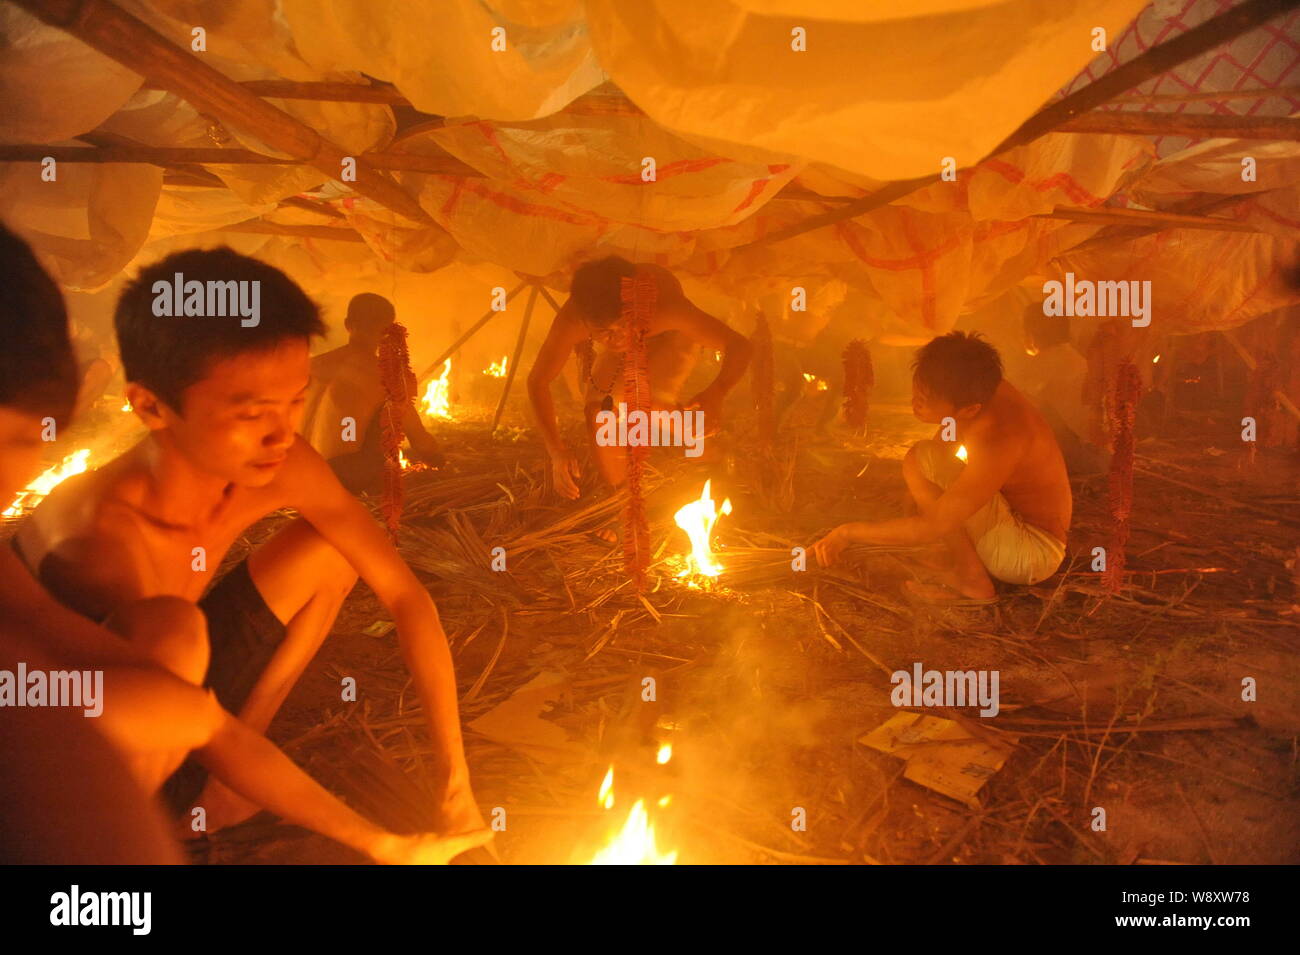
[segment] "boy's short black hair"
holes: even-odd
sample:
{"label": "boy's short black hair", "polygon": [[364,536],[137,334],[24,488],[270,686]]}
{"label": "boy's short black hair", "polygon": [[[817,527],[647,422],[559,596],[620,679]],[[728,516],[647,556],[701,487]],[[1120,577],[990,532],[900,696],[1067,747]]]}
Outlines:
{"label": "boy's short black hair", "polygon": [[[170,256],[142,270],[123,291],[115,308],[114,325],[126,380],[147,387],[180,414],[184,389],[202,379],[213,361],[248,352],[264,351],[288,339],[308,339],[326,332],[316,305],[283,271],[224,247],[212,250],[188,250]],[[170,287],[177,272],[185,282],[260,282],[258,324],[245,327],[240,315],[155,315],[153,285],[161,280]]]}
{"label": "boy's short black hair", "polygon": [[935,338],[918,350],[912,366],[916,380],[930,393],[953,404],[958,409],[987,402],[992,396],[1002,379],[1002,363],[997,350],[977,333],[952,332]]}
{"label": "boy's short black hair", "polygon": [[345,320],[345,327],[351,332],[372,333],[381,331],[394,322],[396,315],[394,305],[386,297],[373,293],[366,292],[357,294],[350,300]]}
{"label": "boy's short black hair", "polygon": [[78,371],[70,339],[65,304],[60,290],[38,262],[28,244],[0,225],[0,405],[66,422],[75,406],[78,388]]}
{"label": "boy's short black hair", "polygon": [[571,285],[570,297],[578,305],[589,324],[602,328],[613,324],[622,315],[621,279],[635,277],[637,267],[629,261],[618,256],[610,256],[586,263],[576,270]]}

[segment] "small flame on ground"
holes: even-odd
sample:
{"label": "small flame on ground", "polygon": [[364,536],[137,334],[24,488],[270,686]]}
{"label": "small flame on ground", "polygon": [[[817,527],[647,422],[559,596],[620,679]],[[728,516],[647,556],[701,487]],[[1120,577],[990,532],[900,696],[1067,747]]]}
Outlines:
{"label": "small flame on ground", "polygon": [[1159,362],[1161,357],[1160,354],[1156,354],[1152,359],[1152,363],[1155,364]]}
{"label": "small flame on ground", "polygon": [[968,458],[967,450],[964,445],[960,445],[955,454],[958,459],[964,462],[966,462]]}
{"label": "small flame on ground", "polygon": [[670,761],[672,754],[672,745],[669,743],[663,743],[660,747],[657,753],[656,760],[658,764],[663,765]]}
{"label": "small flame on ground", "polygon": [[428,418],[451,419],[450,405],[450,388],[449,375],[451,368],[451,359],[447,359],[439,377],[430,381],[421,400],[421,412]]}
{"label": "small flame on ground", "polygon": [[[676,863],[677,851],[661,853],[657,845],[654,826],[650,820],[644,799],[638,799],[632,806],[620,831],[610,839],[606,845],[596,853],[590,864],[597,865],[672,865]],[[611,766],[601,786],[599,798],[600,805],[609,810],[613,804],[613,767]],[[666,805],[667,796],[658,801],[661,806]]]}
{"label": "small flame on ground", "polygon": [[815,386],[816,390],[820,392],[828,390],[829,383],[815,375],[807,373],[803,373],[803,378],[806,382]]}
{"label": "small flame on ground", "polygon": [[129,413],[133,410],[131,403],[128,401],[122,405],[121,411]]}
{"label": "small flame on ground", "polygon": [[85,472],[88,468],[90,449],[86,448],[70,453],[60,463],[49,468],[29,484],[3,513],[4,517],[15,517],[34,507],[58,485],[71,476]]}
{"label": "small flame on ground", "polygon": [[613,781],[613,767],[611,766],[607,772],[599,790],[598,801],[601,806],[606,809],[612,809],[614,804],[614,797],[612,789]]}
{"label": "small flame on ground", "polygon": [[1036,357],[1040,352],[1038,347],[1033,344],[1028,344],[1025,349],[1026,354],[1031,357]]}
{"label": "small flame on ground", "polygon": [[483,373],[491,377],[498,378],[506,377],[508,361],[508,355],[504,355],[499,363],[494,361]]}
{"label": "small flame on ground", "polygon": [[714,560],[710,540],[714,525],[720,516],[732,513],[731,499],[724,499],[720,510],[716,509],[710,494],[711,484],[710,480],[705,483],[701,496],[677,511],[674,518],[677,525],[687,533],[691,544],[691,552],[687,559],[687,566],[676,576],[685,578],[694,575],[717,577],[725,568]]}

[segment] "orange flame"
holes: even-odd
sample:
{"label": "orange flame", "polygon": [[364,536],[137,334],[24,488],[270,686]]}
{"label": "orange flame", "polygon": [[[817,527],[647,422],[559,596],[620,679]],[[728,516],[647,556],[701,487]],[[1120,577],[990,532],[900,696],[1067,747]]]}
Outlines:
{"label": "orange flame", "polygon": [[716,578],[725,568],[715,561],[710,541],[713,528],[719,516],[731,514],[732,506],[729,498],[723,501],[720,511],[716,509],[710,494],[711,484],[710,480],[705,483],[700,499],[691,502],[677,511],[674,518],[677,525],[686,532],[691,544],[691,553],[687,559],[687,566],[679,573],[678,577],[697,575]]}
{"label": "orange flame", "polygon": [[3,513],[4,517],[15,517],[34,507],[58,485],[71,476],[85,472],[88,468],[89,448],[83,448],[68,454],[60,463],[49,468],[29,484]]}
{"label": "orange flame", "polygon": [[803,378],[805,382],[814,386],[816,391],[821,392],[827,391],[829,387],[829,383],[815,375],[807,373],[803,373]]}
{"label": "orange flame", "polygon": [[498,378],[506,377],[508,361],[508,355],[504,355],[498,364],[498,362],[493,362],[483,373],[491,377]]}
{"label": "orange flame", "polygon": [[968,458],[968,453],[964,445],[959,446],[954,455],[961,461],[966,462]]}
{"label": "orange flame", "polygon": [[[676,865],[677,851],[661,852],[657,845],[655,830],[644,799],[638,799],[632,806],[621,828],[591,860],[591,865]],[[611,766],[603,781],[598,799],[600,805],[607,810],[613,807],[613,767]],[[659,800],[659,806],[665,806],[669,797],[665,796]]]}
{"label": "orange flame", "polygon": [[444,362],[443,369],[439,377],[430,381],[421,400],[421,412],[427,418],[451,419],[450,402],[450,388],[449,375],[451,368],[451,358]]}

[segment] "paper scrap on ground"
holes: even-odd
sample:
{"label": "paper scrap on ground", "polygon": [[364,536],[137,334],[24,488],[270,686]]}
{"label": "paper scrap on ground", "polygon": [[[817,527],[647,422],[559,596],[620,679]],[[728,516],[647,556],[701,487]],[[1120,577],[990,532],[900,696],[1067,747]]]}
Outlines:
{"label": "paper scrap on ground", "polygon": [[544,670],[496,707],[467,724],[467,728],[487,738],[520,751],[538,761],[546,762],[578,752],[561,726],[541,718],[542,714],[558,699],[567,686],[570,678],[565,674]]}
{"label": "paper scrap on ground", "polygon": [[957,722],[903,711],[861,738],[857,742],[907,761],[904,778],[954,799],[974,809],[981,808],[977,794],[991,776],[1001,768],[1012,749],[975,738]]}

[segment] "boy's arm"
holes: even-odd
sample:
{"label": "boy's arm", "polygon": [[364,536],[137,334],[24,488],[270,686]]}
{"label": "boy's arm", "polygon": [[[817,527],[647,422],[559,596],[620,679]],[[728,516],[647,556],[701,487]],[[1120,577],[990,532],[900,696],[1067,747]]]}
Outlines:
{"label": "boy's arm", "polygon": [[908,546],[933,543],[960,528],[967,519],[988,503],[1007,481],[1017,464],[1024,447],[1024,440],[1006,439],[971,445],[968,462],[957,479],[940,497],[932,509],[914,516],[878,522],[856,522],[840,525],[811,547],[822,566],[830,565],[845,547],[853,543]]}
{"label": "boy's arm", "polygon": [[580,466],[572,450],[565,445],[560,435],[551,387],[552,382],[560,375],[576,344],[588,336],[586,328],[574,315],[567,301],[557,314],[535,360],[527,381],[528,393],[535,420],[550,458],[553,483],[558,494],[572,500],[579,496]]}
{"label": "boy's arm", "polygon": [[553,455],[564,448],[558,427],[551,387],[552,382],[560,375],[576,344],[587,336],[581,322],[575,318],[567,302],[557,314],[537,355],[527,381],[528,392],[535,419],[547,450]]}
{"label": "boy's arm", "polygon": [[444,807],[449,833],[481,828],[483,823],[472,796],[460,728],[456,683],[451,655],[434,602],[365,507],[346,492],[322,458],[302,441],[297,441],[276,483],[285,489],[284,503],[297,509],[329,543],[343,555],[389,610],[397,626],[400,645],[430,726],[438,768],[446,784]]}
{"label": "boy's arm", "polygon": [[192,685],[156,667],[117,667],[105,670],[104,708],[100,721],[103,731],[126,751],[193,749],[198,760],[233,791],[287,820],[357,849],[379,862],[443,862],[491,837],[489,832],[478,833],[472,845],[464,845],[464,838],[398,837],[367,821],[314,781],[271,742],[222,708],[211,692]]}
{"label": "boy's arm", "polygon": [[723,360],[715,380],[687,404],[687,408],[701,408],[704,412],[707,434],[717,433],[723,400],[744,375],[752,355],[752,347],[748,339],[718,319],[701,310],[688,300],[680,290],[680,283],[673,277],[677,294],[671,305],[666,305],[661,313],[665,328],[680,331],[703,347],[723,352]]}

